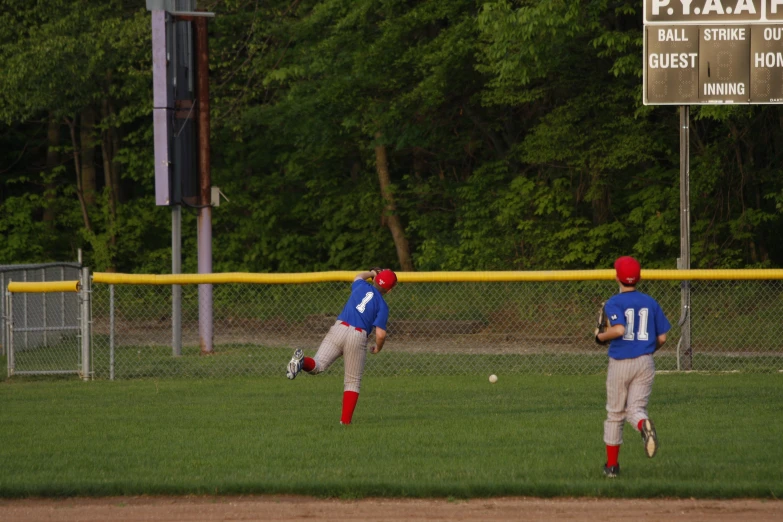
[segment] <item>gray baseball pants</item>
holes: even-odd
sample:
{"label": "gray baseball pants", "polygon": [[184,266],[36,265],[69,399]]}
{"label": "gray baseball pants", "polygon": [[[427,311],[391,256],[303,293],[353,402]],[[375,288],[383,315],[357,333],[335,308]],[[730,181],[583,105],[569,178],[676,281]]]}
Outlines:
{"label": "gray baseball pants", "polygon": [[607,397],[607,418],[604,423],[604,442],[608,445],[621,445],[623,441],[623,423],[627,420],[638,432],[637,425],[640,420],[648,418],[647,407],[653,384],[655,369],[653,358],[650,354],[631,359],[618,360],[610,358],[606,383]]}
{"label": "gray baseball pants", "polygon": [[354,326],[344,326],[341,321],[336,321],[324,338],[314,358],[315,367],[309,374],[317,374],[325,371],[342,355],[344,359],[345,372],[344,377],[344,391],[352,391],[359,393],[367,352],[367,336],[365,332],[356,330]]}

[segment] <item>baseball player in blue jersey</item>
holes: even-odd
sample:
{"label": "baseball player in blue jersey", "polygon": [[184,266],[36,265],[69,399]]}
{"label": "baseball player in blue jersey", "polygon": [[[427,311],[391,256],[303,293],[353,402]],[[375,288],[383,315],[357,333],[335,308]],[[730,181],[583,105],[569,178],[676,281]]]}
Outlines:
{"label": "baseball player in blue jersey", "polygon": [[605,312],[610,325],[605,332],[596,333],[595,340],[600,344],[609,344],[608,353],[609,359],[606,385],[607,395],[607,417],[604,423],[604,441],[606,445],[607,460],[604,467],[604,475],[612,478],[619,474],[620,469],[618,460],[624,425],[626,420],[641,434],[647,456],[651,458],[657,453],[658,439],[654,425],[647,412],[648,401],[651,394],[655,371],[653,354],[665,343],[670,324],[657,301],[651,297],[635,290],[640,277],[640,264],[632,257],[624,256],[617,259],[614,265],[620,292],[612,297],[605,303]]}
{"label": "baseball player in blue jersey", "polygon": [[[302,369],[311,374],[316,374],[326,371],[342,354],[345,363],[343,403],[342,407],[341,424],[351,424],[353,414],[358,400],[367,351],[367,340],[374,327],[376,344],[369,350],[375,355],[380,352],[385,342],[389,309],[383,297],[397,284],[397,277],[393,270],[374,268],[369,271],[359,273],[355,276],[351,289],[351,294],[342,311],[323,340],[314,358],[304,357],[302,349],[297,349],[287,367],[287,378],[294,379]],[[366,279],[373,279],[372,284]]]}

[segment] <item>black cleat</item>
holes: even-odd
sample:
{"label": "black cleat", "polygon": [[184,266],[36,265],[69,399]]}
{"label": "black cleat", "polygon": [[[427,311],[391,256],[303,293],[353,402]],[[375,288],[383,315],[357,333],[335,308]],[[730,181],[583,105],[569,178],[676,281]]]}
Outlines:
{"label": "black cleat", "polygon": [[653,422],[649,419],[644,419],[642,426],[641,435],[644,442],[645,451],[648,458],[654,457],[657,452],[658,447],[657,434]]}
{"label": "black cleat", "polygon": [[603,469],[604,475],[608,478],[617,478],[620,473],[620,469],[619,462],[618,464],[613,466],[609,466],[605,465]]}

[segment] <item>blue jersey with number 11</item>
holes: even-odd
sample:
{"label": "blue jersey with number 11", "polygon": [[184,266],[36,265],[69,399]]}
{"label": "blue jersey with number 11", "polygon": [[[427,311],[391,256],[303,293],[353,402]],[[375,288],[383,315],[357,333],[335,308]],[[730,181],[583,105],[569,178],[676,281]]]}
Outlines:
{"label": "blue jersey with number 11", "polygon": [[620,360],[634,358],[647,354],[651,354],[656,350],[657,336],[668,332],[671,326],[657,301],[648,295],[637,291],[616,294],[605,303],[605,310],[611,325],[622,324],[625,328],[625,335],[610,341],[608,353],[609,357]]}

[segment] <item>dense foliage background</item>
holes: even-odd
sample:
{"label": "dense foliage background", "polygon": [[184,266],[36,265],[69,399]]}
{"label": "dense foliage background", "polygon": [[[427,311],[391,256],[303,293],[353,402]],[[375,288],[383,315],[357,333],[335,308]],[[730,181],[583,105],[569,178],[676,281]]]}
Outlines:
{"label": "dense foliage background", "polygon": [[[218,14],[210,23],[212,139],[212,180],[231,200],[213,211],[214,271],[299,271],[360,268],[379,263],[402,269],[430,270],[604,268],[619,254],[635,254],[649,267],[675,267],[679,249],[679,117],[677,108],[642,106],[642,1],[576,0],[523,1],[425,0],[200,0],[198,7]],[[154,203],[150,17],[142,0],[0,0],[0,264],[75,260],[77,247],[85,250],[86,264],[98,270],[164,273],[170,269],[170,210]],[[782,266],[783,249],[775,236],[781,228],[783,189],[779,161],[783,148],[783,114],[778,106],[693,107],[691,111],[692,267]],[[183,270],[196,271],[196,213],[183,210]]]}

